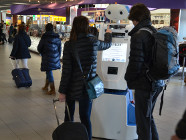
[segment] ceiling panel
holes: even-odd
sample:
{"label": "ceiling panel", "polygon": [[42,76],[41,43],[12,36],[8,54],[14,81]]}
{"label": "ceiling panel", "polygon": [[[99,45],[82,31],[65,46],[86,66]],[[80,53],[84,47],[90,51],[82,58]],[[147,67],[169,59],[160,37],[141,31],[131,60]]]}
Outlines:
{"label": "ceiling panel", "polygon": [[66,0],[0,0],[0,10],[6,10],[11,8],[9,7],[13,4],[41,4],[52,3],[56,2],[61,3],[62,2],[66,2]]}

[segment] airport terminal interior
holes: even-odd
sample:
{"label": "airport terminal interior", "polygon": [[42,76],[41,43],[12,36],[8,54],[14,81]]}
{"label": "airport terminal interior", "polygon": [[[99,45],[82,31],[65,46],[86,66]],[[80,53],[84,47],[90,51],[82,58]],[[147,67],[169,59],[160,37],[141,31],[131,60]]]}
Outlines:
{"label": "airport terminal interior", "polygon": [[[89,26],[98,28],[99,33],[99,39],[103,40],[105,31],[108,24],[114,33],[112,47],[107,51],[98,53],[98,62],[97,73],[104,81],[105,89],[123,91],[127,92],[124,94],[105,94],[93,101],[92,114],[91,119],[93,128],[92,131],[93,136],[92,140],[100,140],[104,139],[113,140],[130,140],[137,139],[135,119],[129,119],[135,116],[134,111],[135,105],[129,110],[130,99],[136,92],[128,92],[126,83],[124,76],[127,67],[130,48],[130,38],[127,33],[133,28],[132,23],[127,19],[128,13],[133,4],[132,2],[125,3],[118,0],[118,4],[110,0],[108,4],[105,0],[100,1],[86,0],[26,0],[0,0],[0,20],[4,22],[6,28],[2,29],[7,41],[0,42],[0,140],[52,140],[52,134],[58,125],[56,119],[55,108],[58,115],[60,124],[64,122],[65,110],[65,102],[55,102],[56,109],[53,104],[53,99],[58,99],[59,95],[58,91],[63,69],[53,71],[56,95],[48,95],[41,89],[45,83],[46,74],[40,70],[41,64],[41,56],[38,52],[37,47],[42,36],[45,31],[45,25],[51,22],[54,26],[54,31],[59,34],[62,46],[61,60],[63,56],[63,50],[64,44],[69,38],[72,27],[72,22],[75,16],[85,15],[89,20]],[[184,76],[186,72],[183,68],[184,60],[180,56],[180,68],[177,74],[170,79],[164,94],[164,100],[161,117],[159,113],[160,104],[162,92],[159,96],[153,113],[160,140],[170,140],[172,135],[175,135],[175,129],[177,124],[182,117],[186,106],[186,84],[184,81]],[[17,88],[11,72],[15,68],[13,64],[15,60],[10,59],[9,57],[13,47],[13,42],[9,42],[9,31],[11,23],[16,30],[15,24],[22,24],[25,24],[27,33],[30,37],[31,41],[30,51],[31,57],[28,61],[29,74],[32,80],[32,86],[28,87],[23,87]],[[178,33],[178,44],[186,43],[185,24],[186,8],[184,4],[172,5],[169,3],[161,3],[164,5],[158,6],[156,3],[148,3],[151,14],[152,25],[157,29],[166,26],[174,26]],[[108,9],[117,11],[116,5],[119,6],[124,9],[123,13],[127,13],[121,20],[119,16],[113,15],[118,19],[115,21],[107,15]],[[79,107],[77,102],[74,118],[74,122],[80,122],[79,115]],[[105,72],[110,65],[119,67],[117,70],[110,68],[110,74]],[[122,73],[120,81],[113,80],[118,73]],[[111,9],[108,8],[110,5]]]}
{"label": "airport terminal interior", "polygon": [[[12,67],[9,57],[12,48],[11,44],[0,45],[0,63],[1,67],[0,72],[1,77],[0,80],[0,97],[0,139],[5,140],[52,140],[51,134],[57,126],[53,104],[53,98],[58,98],[58,95],[45,95],[41,88],[44,84],[45,74],[40,71],[41,58],[38,54],[31,53],[32,58],[28,61],[28,65],[30,70],[30,74],[32,78],[33,84],[30,88],[18,88],[16,87],[11,75]],[[158,98],[156,106],[154,110],[154,114],[155,120],[160,137],[160,140],[170,140],[170,137],[174,134],[176,124],[183,114],[186,105],[185,101],[186,97],[186,87],[181,79],[181,76],[176,76],[172,78],[165,92],[164,100],[164,104],[161,117],[159,115],[159,111],[160,97]],[[57,103],[57,110],[61,123],[63,122],[65,105],[64,103]],[[61,73],[58,69],[54,73],[56,89],[59,85]],[[79,121],[78,110],[78,105],[77,107],[75,117],[75,121]],[[100,140],[96,138],[92,140]],[[113,109],[109,111],[112,113]]]}

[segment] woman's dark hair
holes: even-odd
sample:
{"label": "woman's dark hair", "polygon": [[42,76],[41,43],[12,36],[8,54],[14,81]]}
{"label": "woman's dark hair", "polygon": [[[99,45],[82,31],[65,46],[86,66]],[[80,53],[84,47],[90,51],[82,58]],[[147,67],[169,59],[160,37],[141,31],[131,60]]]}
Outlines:
{"label": "woman's dark hair", "polygon": [[50,23],[48,23],[45,28],[47,32],[48,31],[53,31],[53,25]]}
{"label": "woman's dark hair", "polygon": [[89,33],[94,35],[94,36],[98,38],[99,33],[97,28],[95,27],[89,27]]}
{"label": "woman's dark hair", "polygon": [[76,41],[77,39],[78,34],[83,33],[88,34],[89,32],[89,21],[87,17],[83,16],[78,16],[74,18],[73,23],[72,29],[70,35],[70,41]]}
{"label": "woman's dark hair", "polygon": [[133,5],[131,9],[130,8],[130,12],[128,18],[128,19],[132,21],[134,20],[140,22],[143,20],[147,20],[145,19],[151,20],[151,15],[149,9],[143,4],[139,3],[134,5]]}
{"label": "woman's dark hair", "polygon": [[22,32],[25,31],[26,27],[25,29],[25,25],[21,24],[18,26],[18,32]]}

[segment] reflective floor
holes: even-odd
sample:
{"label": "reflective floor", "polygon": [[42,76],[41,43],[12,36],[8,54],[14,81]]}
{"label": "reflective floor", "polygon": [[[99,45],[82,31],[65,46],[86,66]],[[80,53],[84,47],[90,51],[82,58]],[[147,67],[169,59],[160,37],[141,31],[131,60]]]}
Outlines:
{"label": "reflective floor", "polygon": [[[30,70],[30,74],[32,78],[33,82],[32,87],[28,88],[21,88],[17,89],[13,80],[12,79],[11,70],[13,69],[11,64],[9,58],[8,58],[12,48],[8,43],[4,45],[0,45],[0,140],[52,140],[51,135],[53,131],[57,126],[52,100],[55,96],[46,95],[42,92],[41,88],[44,84],[45,74],[40,71],[40,64],[41,60],[40,56],[35,54],[31,54],[32,56],[28,63]],[[160,99],[158,99],[154,113],[154,115],[160,137],[160,140],[170,140],[171,135],[173,135],[175,127],[178,121],[181,117],[183,112],[186,107],[186,87],[178,76],[172,79],[165,93],[164,100],[164,104],[162,112],[162,116],[158,115]],[[57,107],[60,120],[61,124],[63,122],[64,114],[64,103],[57,103]],[[55,83],[57,92],[60,80],[61,71],[55,71],[54,74]],[[76,110],[75,119],[77,121],[79,121],[77,112]]]}

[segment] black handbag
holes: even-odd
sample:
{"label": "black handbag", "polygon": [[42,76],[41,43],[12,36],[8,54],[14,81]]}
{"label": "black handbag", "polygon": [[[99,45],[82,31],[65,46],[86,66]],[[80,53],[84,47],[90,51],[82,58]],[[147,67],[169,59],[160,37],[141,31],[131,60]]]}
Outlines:
{"label": "black handbag", "polygon": [[57,113],[56,108],[55,102],[59,101],[59,99],[55,100],[53,100],[54,110],[55,108],[55,113],[57,121],[58,126],[54,131],[52,134],[52,136],[53,140],[86,140],[90,139],[88,137],[88,133],[85,126],[82,123],[78,122],[72,122],[71,119],[69,109],[67,104],[66,102],[67,113],[68,111],[68,116],[70,121],[69,122],[65,122],[61,124],[59,124],[59,121]]}
{"label": "black handbag", "polygon": [[73,48],[76,60],[77,60],[79,66],[82,73],[84,85],[85,85],[88,95],[91,100],[97,98],[103,94],[104,92],[104,85],[102,81],[98,75],[89,81],[86,80],[86,76],[84,74],[81,64],[78,53],[76,49],[75,45],[73,45]]}

